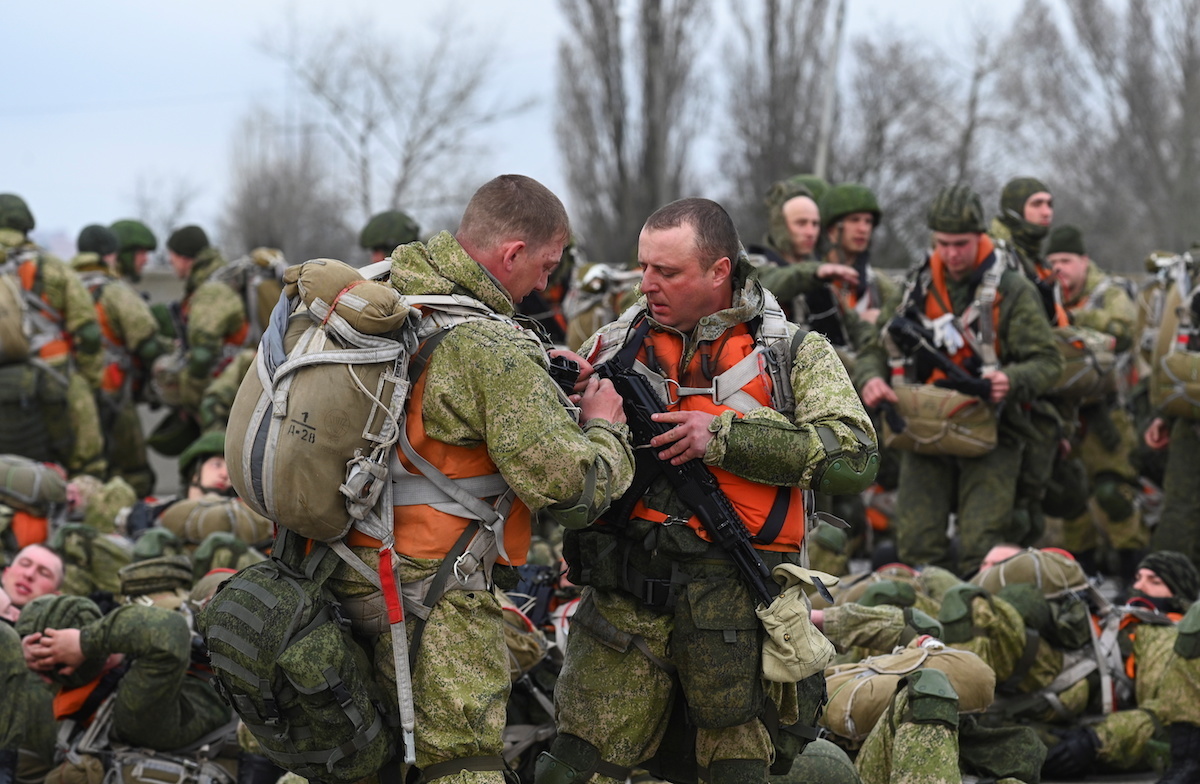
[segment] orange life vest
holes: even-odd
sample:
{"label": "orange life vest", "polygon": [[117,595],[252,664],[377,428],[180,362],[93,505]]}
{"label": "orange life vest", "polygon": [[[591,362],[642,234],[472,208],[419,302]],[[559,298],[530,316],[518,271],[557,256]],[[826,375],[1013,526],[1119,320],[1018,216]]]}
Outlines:
{"label": "orange life vest", "polygon": [[[447,444],[430,437],[424,429],[421,411],[428,373],[422,373],[415,385],[406,406],[406,435],[415,451],[451,479],[464,479],[498,473],[498,469],[487,453],[486,443],[468,447]],[[395,548],[398,553],[415,558],[438,559],[445,557],[471,521],[427,506],[398,506],[393,508]],[[525,563],[531,539],[530,511],[520,499],[514,499],[504,526],[504,548],[510,560],[499,562],[519,565]],[[381,547],[380,541],[352,528],[346,538],[347,545]],[[416,474],[420,471],[396,448],[404,468]]]}
{"label": "orange life vest", "polygon": [[[945,262],[936,249],[930,256],[931,286],[925,293],[924,312],[929,319],[936,319],[951,312],[951,300],[946,279],[947,273]],[[993,339],[996,355],[1000,356],[999,329],[1001,294],[997,291],[992,308]],[[975,270],[994,252],[994,244],[987,235],[981,235],[974,266]],[[963,346],[950,357],[956,365],[965,369],[968,361],[976,355],[969,343],[964,342]],[[931,383],[946,378],[946,374],[941,369],[935,368],[924,383]]]}
{"label": "orange life vest", "polygon": [[[797,552],[803,539],[805,519],[802,491],[798,488],[762,484],[743,478],[716,466],[708,466],[711,472],[756,541],[756,549],[787,552]],[[651,329],[636,356],[644,365],[685,387],[710,387],[713,378],[731,368],[756,349],[756,340],[745,323],[729,328],[713,343],[702,344],[692,356],[686,368],[681,368],[683,342],[679,335],[666,330]],[[667,405],[668,411],[701,411],[717,415],[735,409],[716,403],[710,395],[695,394],[678,397]],[[766,408],[772,406],[772,381],[765,369],[741,388]],[[633,507],[632,516],[659,523],[666,522],[670,515],[648,507],[644,498]],[[712,540],[694,514],[686,523],[705,541]]]}
{"label": "orange life vest", "polygon": [[[62,314],[50,304],[48,297],[43,291],[39,296],[45,306],[46,313],[51,316],[58,325],[59,331],[58,336],[42,345],[38,352],[39,358],[48,362],[54,362],[59,361],[68,356],[72,348],[72,342],[70,336],[63,327],[64,320]],[[34,294],[41,272],[41,266],[38,258],[29,258],[21,263],[18,268],[18,274],[23,290]]]}
{"label": "orange life vest", "polygon": [[22,510],[16,510],[11,521],[11,529],[15,537],[18,551],[31,544],[41,544],[47,541],[49,530],[49,522],[47,518],[38,516]]}

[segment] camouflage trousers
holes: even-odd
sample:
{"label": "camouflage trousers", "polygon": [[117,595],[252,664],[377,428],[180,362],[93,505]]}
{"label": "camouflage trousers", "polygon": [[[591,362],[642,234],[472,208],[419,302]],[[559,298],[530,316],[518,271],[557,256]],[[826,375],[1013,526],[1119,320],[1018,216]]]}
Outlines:
{"label": "camouflage trousers", "polygon": [[[672,613],[655,611],[625,592],[587,588],[572,623],[564,665],[554,692],[558,732],[583,739],[599,749],[601,759],[621,767],[635,767],[654,756],[663,740],[676,697],[681,690],[696,730],[695,763],[704,769],[721,760],[773,760],[774,746],[758,714],[764,696],[776,704],[782,726],[799,721],[795,687],[761,680],[760,626],[741,581],[689,582]],[[727,605],[728,594],[716,596],[727,582],[739,585],[749,616]],[[664,662],[676,668],[674,675],[663,668]],[[739,615],[743,621],[732,621],[730,615]]]}
{"label": "camouflage trousers", "polygon": [[104,438],[94,392],[80,373],[70,373],[67,392],[68,414],[74,437],[74,443],[67,467],[70,475],[87,474],[101,478],[105,477],[107,472],[107,463],[104,456]]}
{"label": "camouflage trousers", "polygon": [[1105,510],[1106,505],[1092,500],[1087,511],[1078,517],[1064,521],[1064,547],[1073,552],[1093,550],[1098,546],[1102,535],[1108,546],[1115,550],[1136,550],[1148,546],[1150,533],[1143,523],[1135,503],[1139,490],[1136,484],[1138,474],[1131,461],[1137,438],[1130,415],[1125,409],[1115,408],[1106,412],[1111,435],[1118,438],[1115,448],[1109,449],[1094,426],[1085,427],[1082,439],[1074,448],[1086,468],[1090,485],[1095,493],[1097,477],[1116,482],[1117,486],[1114,491],[1122,496],[1132,509],[1131,513],[1118,516]]}
{"label": "camouflage trousers", "polygon": [[[463,758],[500,756],[503,750],[502,734],[506,720],[506,709],[511,687],[507,649],[504,641],[502,608],[491,590],[450,590],[435,604],[427,620],[411,674],[414,693],[416,764],[419,768]],[[390,633],[383,633],[367,646],[374,658],[375,678],[385,695],[396,695],[396,674]],[[364,597],[378,590],[345,562],[339,564],[326,584],[339,597]],[[415,582],[436,573],[440,560],[400,558],[399,574],[403,583]],[[442,784],[504,784],[501,771],[462,771],[437,779]],[[372,568],[378,568],[378,552],[371,548],[354,547],[354,551]],[[415,617],[410,615],[406,624],[409,644],[412,645]]]}
{"label": "camouflage trousers", "polygon": [[[904,453],[901,458],[895,525],[899,560],[910,565],[933,565],[961,573],[973,571],[991,547],[1002,542],[1019,542],[1029,532],[1014,529],[1013,509],[1022,455],[1020,447],[1001,442],[991,453],[975,458],[960,458]],[[954,562],[946,529],[951,512],[956,513],[960,547],[959,563]]]}
{"label": "camouflage trousers", "polygon": [[152,495],[156,477],[149,463],[145,435],[136,405],[132,399],[124,401],[102,399],[98,405],[107,438],[105,452],[109,468],[108,478],[120,476],[133,487],[139,498]]}
{"label": "camouflage trousers", "polygon": [[28,753],[45,763],[53,761],[55,740],[55,723],[52,707],[52,694],[48,687],[26,667],[18,635],[11,625],[0,620],[0,749],[21,749],[23,758]]}
{"label": "camouflage trousers", "polygon": [[999,784],[1014,784],[1037,781],[1045,750],[1032,729],[1021,727],[983,727],[972,716],[960,715],[958,729],[942,723],[912,721],[908,690],[901,688],[865,740],[856,760],[856,767],[864,784],[961,784],[964,770],[982,778],[994,780]]}
{"label": "camouflage trousers", "polygon": [[1200,458],[1200,421],[1178,419],[1173,423],[1164,474],[1163,487],[1164,495],[1162,516],[1152,535],[1151,549],[1170,549],[1179,551],[1190,557],[1194,564],[1200,564],[1200,534],[1196,522],[1200,517],[1200,484],[1196,480],[1195,466]]}

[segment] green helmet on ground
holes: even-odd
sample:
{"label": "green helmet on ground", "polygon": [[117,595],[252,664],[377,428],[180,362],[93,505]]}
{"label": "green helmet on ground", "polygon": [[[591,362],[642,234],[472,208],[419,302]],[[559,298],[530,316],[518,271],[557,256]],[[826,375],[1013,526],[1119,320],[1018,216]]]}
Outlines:
{"label": "green helmet on ground", "polygon": [[203,461],[212,456],[225,457],[225,433],[221,431],[210,431],[200,436],[180,454],[178,461],[180,470],[181,482],[186,485],[190,483]]}
{"label": "green helmet on ground", "polygon": [[929,208],[927,215],[927,225],[931,230],[950,234],[971,233],[984,233],[987,229],[980,197],[966,184],[956,184],[943,188],[934,199]]}
{"label": "green helmet on ground", "polygon": [[0,228],[12,229],[26,234],[35,228],[35,220],[27,204],[21,197],[14,194],[5,193],[0,195]]}
{"label": "green helmet on ground", "polygon": [[140,275],[135,263],[135,256],[138,251],[153,251],[157,249],[158,245],[156,236],[146,224],[134,219],[123,219],[115,222],[109,227],[117,237],[119,245],[118,250],[118,270],[123,276],[135,283],[140,282]]}
{"label": "green helmet on ground", "polygon": [[847,753],[831,741],[823,738],[811,741],[793,762],[791,769],[785,774],[770,776],[771,784],[861,784],[861,779],[852,760]]}
{"label": "green helmet on ground", "polygon": [[79,253],[95,253],[102,257],[117,251],[119,247],[119,242],[115,233],[105,226],[97,224],[92,224],[83,228],[77,238],[77,249]]}
{"label": "green helmet on ground", "polygon": [[398,246],[419,240],[419,226],[411,216],[398,210],[389,210],[374,215],[368,222],[360,234],[359,243],[362,248],[370,250],[379,250],[389,253]]}
{"label": "green helmet on ground", "polygon": [[[79,629],[102,617],[102,612],[96,604],[86,597],[70,595],[45,595],[33,600],[22,609],[16,627],[18,634],[23,638],[28,635],[43,632],[47,629]],[[67,676],[55,671],[46,674],[56,683],[68,689],[81,687],[96,678],[104,667],[105,657],[87,660]]]}
{"label": "green helmet on ground", "polygon": [[874,193],[864,185],[857,183],[843,183],[830,187],[819,200],[822,228],[828,228],[848,215],[865,212],[872,215],[876,225],[881,221],[882,214]]}

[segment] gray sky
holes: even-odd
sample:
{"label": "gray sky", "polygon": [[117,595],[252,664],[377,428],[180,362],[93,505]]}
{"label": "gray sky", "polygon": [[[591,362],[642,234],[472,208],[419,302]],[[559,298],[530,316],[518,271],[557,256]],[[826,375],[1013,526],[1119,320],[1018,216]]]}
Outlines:
{"label": "gray sky", "polygon": [[[228,181],[231,141],[239,122],[256,104],[283,112],[291,89],[284,66],[261,51],[256,42],[273,30],[282,30],[290,8],[304,30],[367,20],[401,44],[415,36],[429,36],[433,18],[447,5],[434,0],[125,0],[54,0],[4,4],[6,80],[0,105],[0,192],[15,192],[26,198],[38,222],[38,236],[61,250],[85,224],[130,217],[139,181],[162,184],[185,180],[201,189],[188,220],[213,227],[221,210]],[[538,102],[534,109],[496,126],[487,138],[489,152],[482,161],[479,182],[508,170],[533,176],[564,196],[565,183],[553,137],[554,70],[562,23],[555,0],[462,0],[456,5],[466,24],[477,32],[470,40],[496,46],[494,89],[499,95],[531,96]],[[955,40],[981,18],[1007,22],[1020,0],[999,0],[986,5],[962,0],[849,0],[847,26],[851,36],[881,25],[902,26],[928,35],[931,45],[959,47]],[[724,0],[712,0],[725,13],[731,6]]]}

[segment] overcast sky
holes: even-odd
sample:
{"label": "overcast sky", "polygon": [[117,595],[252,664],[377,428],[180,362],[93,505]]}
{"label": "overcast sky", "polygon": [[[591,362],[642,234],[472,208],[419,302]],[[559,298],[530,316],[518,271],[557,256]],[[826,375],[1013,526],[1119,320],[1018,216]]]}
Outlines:
{"label": "overcast sky", "polygon": [[[42,241],[72,239],[85,224],[131,217],[138,180],[154,183],[186,181],[201,189],[189,221],[213,227],[221,210],[227,188],[231,141],[239,122],[255,104],[282,111],[292,88],[283,66],[256,45],[266,33],[282,29],[290,7],[305,30],[365,20],[396,39],[398,45],[429,33],[433,17],[447,4],[434,0],[59,0],[26,2],[4,3],[5,75],[0,111],[0,192],[17,192],[30,203]],[[535,109],[500,124],[489,136],[489,152],[480,170],[480,182],[502,172],[526,173],[566,196],[553,134],[554,72],[562,22],[555,0],[460,0],[456,6],[479,40],[496,47],[493,89],[506,95],[535,97]],[[964,0],[849,0],[847,26],[851,37],[879,25],[897,25],[926,34],[932,46],[950,46],[981,16],[1007,22],[1020,0],[978,4]],[[711,0],[725,14],[731,6],[727,0]]]}

